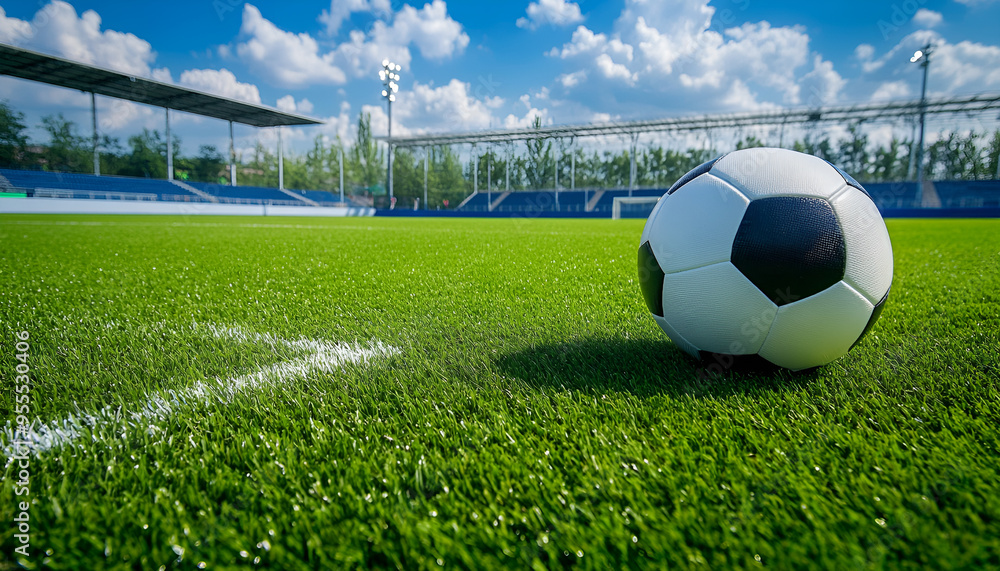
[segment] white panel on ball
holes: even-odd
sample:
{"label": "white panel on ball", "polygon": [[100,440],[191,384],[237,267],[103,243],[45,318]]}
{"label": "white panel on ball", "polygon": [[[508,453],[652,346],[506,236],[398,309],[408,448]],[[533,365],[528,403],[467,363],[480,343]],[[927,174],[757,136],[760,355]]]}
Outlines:
{"label": "white panel on ball", "polygon": [[748,199],[719,178],[706,174],[693,179],[670,195],[662,198],[647,221],[642,240],[649,240],[653,252],[662,270],[668,274],[730,260],[733,241],[749,203]]}
{"label": "white panel on ball", "polygon": [[857,340],[867,324],[874,306],[861,294],[842,281],[817,294],[779,308],[768,335],[758,354],[777,365],[794,370],[800,370],[826,364],[844,355]]}
{"label": "white panel on ball", "polygon": [[666,195],[665,193],[657,202],[647,218],[647,222],[644,226],[639,243],[640,246],[649,240],[648,235],[649,231],[652,226],[649,221],[655,219],[659,211],[663,206]]}
{"label": "white panel on ball", "polygon": [[663,299],[664,319],[689,343],[704,351],[732,354],[752,354],[758,351],[766,336],[778,308],[729,261],[708,266],[666,275],[663,284]]}
{"label": "white panel on ball", "polygon": [[663,318],[653,314],[654,319],[664,332],[680,349],[693,356],[699,357],[698,348],[691,344],[682,336]]}
{"label": "white panel on ball", "polygon": [[846,184],[844,179],[834,167],[818,157],[784,149],[768,148],[752,148],[735,151],[726,155],[714,164],[710,172],[731,183],[752,200],[769,196],[798,195],[829,198]]}
{"label": "white panel on ball", "polygon": [[844,280],[860,292],[873,304],[878,303],[889,289],[893,274],[893,257],[890,239],[884,222],[874,203],[863,193],[851,187],[833,200],[832,204],[841,226],[844,237],[847,257]]}

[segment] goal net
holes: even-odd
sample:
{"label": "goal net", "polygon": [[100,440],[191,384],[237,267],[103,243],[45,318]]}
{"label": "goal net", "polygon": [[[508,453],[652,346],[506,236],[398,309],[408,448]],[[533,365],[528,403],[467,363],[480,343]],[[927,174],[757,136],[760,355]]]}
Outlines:
{"label": "goal net", "polygon": [[631,218],[647,218],[660,198],[659,196],[647,196],[643,197],[614,197],[612,209],[612,219]]}

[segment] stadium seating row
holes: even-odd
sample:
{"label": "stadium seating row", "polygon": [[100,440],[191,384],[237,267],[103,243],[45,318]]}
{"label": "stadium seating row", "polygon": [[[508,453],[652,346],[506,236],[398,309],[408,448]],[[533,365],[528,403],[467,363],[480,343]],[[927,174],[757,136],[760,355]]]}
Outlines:
{"label": "stadium seating row", "polygon": [[54,191],[63,191],[72,192],[75,198],[106,198],[101,194],[108,194],[120,197],[131,195],[155,196],[157,200],[171,200],[178,196],[186,196],[193,200],[202,198],[165,180],[124,177],[100,176],[83,174],[7,169],[0,169],[0,174],[14,187],[38,191],[39,195]]}
{"label": "stadium seating row", "polygon": [[1000,181],[943,181],[934,183],[943,208],[963,208],[994,207],[1000,206]]}
{"label": "stadium seating row", "polygon": [[[0,169],[0,185],[29,190],[35,196],[71,198],[157,200],[192,202],[203,202],[207,199],[167,180],[70,173],[60,173],[32,170]],[[309,205],[310,203],[273,188],[249,186],[232,186],[212,183],[186,182],[191,187],[217,198],[221,202],[251,204],[282,204]],[[341,203],[339,196],[327,191],[290,191],[324,206],[328,206]],[[354,204],[349,200],[345,200],[350,205]]]}
{"label": "stadium seating row", "polygon": [[[495,191],[491,198],[496,205],[492,211],[499,212],[524,211],[555,211],[568,212],[585,211],[587,202],[593,198],[595,192],[603,192],[590,211],[604,213],[611,213],[615,197],[629,196],[629,190],[614,189],[602,191],[515,191],[498,202],[501,193]],[[932,184],[942,208],[972,208],[1000,206],[1000,181],[939,181]],[[879,209],[914,208],[926,207],[924,193],[918,193],[915,182],[896,182],[892,183],[870,183],[864,185]],[[459,210],[470,212],[484,212],[489,210],[486,193],[480,192],[469,199]],[[634,189],[630,196],[661,196],[667,189]]]}
{"label": "stadium seating row", "polygon": [[[124,199],[200,202],[207,199],[167,180],[9,169],[0,169],[0,185],[29,190],[35,195],[71,198]],[[478,193],[466,200],[458,210],[468,212],[490,212],[490,199],[494,204],[493,212],[586,212],[589,203],[597,197],[590,212],[611,214],[615,197],[630,196],[628,189],[599,190],[526,191]],[[187,182],[186,184],[223,202],[251,204],[310,204],[307,200],[325,206],[341,203],[338,195],[328,191],[290,191],[306,200],[299,200],[277,189],[251,186],[232,186],[211,183]],[[943,208],[1000,207],[1000,181],[939,181],[934,183],[932,193]],[[927,193],[918,193],[914,182],[870,183],[864,186],[880,209],[927,207]],[[667,189],[633,189],[631,196],[661,196]]]}
{"label": "stadium seating row", "polygon": [[[591,212],[611,213],[615,196],[629,196],[629,190],[616,189],[603,191],[587,190],[533,191],[515,191],[510,193],[503,200],[499,200],[503,193],[493,192],[491,198],[496,205],[492,210],[496,212],[587,212],[587,204],[594,199],[598,192],[602,192]],[[483,212],[489,210],[487,193],[480,192],[469,199],[459,210],[471,212]],[[632,196],[661,196],[667,189],[637,189],[632,191]]]}

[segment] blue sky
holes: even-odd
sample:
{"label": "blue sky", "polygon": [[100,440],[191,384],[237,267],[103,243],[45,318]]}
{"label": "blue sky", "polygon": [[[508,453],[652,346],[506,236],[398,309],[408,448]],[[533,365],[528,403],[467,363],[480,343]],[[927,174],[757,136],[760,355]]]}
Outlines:
{"label": "blue sky", "polygon": [[[150,4],[137,11],[136,4],[113,1],[42,2],[0,2],[0,41],[310,115],[328,121],[324,127],[288,130],[285,139],[291,151],[304,151],[316,134],[351,139],[359,112],[371,112],[376,132],[385,131],[384,103],[379,99],[378,62],[386,56],[403,63],[401,92],[393,113],[395,134],[524,126],[538,115],[547,123],[573,123],[918,97],[920,71],[907,60],[915,48],[931,40],[938,46],[929,86],[933,95],[954,95],[1000,90],[1000,0],[933,1],[923,0],[808,2],[745,0],[626,0],[601,2],[557,0],[503,2],[352,0],[317,2],[207,0]],[[88,125],[89,98],[81,94],[0,77],[0,96],[25,112],[35,131],[42,115],[59,110],[82,125]],[[162,110],[106,100],[100,102],[101,131],[123,139],[145,126],[162,129]],[[177,114],[174,127],[189,152],[201,143],[225,144],[222,122]],[[271,130],[239,129],[240,148],[248,148],[257,137],[271,145]]]}

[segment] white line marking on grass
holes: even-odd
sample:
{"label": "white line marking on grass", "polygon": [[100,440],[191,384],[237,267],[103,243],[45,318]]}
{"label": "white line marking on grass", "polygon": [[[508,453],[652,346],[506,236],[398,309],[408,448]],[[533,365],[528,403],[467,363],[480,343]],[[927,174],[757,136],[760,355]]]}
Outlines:
{"label": "white line marking on grass", "polygon": [[0,433],[2,437],[1,445],[9,467],[15,456],[35,455],[70,444],[76,440],[88,436],[95,442],[100,438],[116,437],[131,429],[145,429],[151,434],[164,430],[156,424],[165,421],[181,409],[193,406],[210,404],[227,405],[239,395],[267,386],[271,386],[302,378],[314,372],[333,373],[342,369],[344,365],[369,363],[399,354],[401,350],[377,341],[365,346],[347,343],[333,343],[313,339],[285,340],[270,334],[263,334],[208,324],[204,326],[215,338],[230,339],[240,342],[284,346],[301,351],[303,356],[268,366],[251,373],[226,379],[198,381],[186,388],[149,394],[137,410],[126,411],[119,407],[106,406],[94,413],[72,414],[61,420],[33,423],[32,430],[27,439],[14,441],[15,426],[9,421]]}

